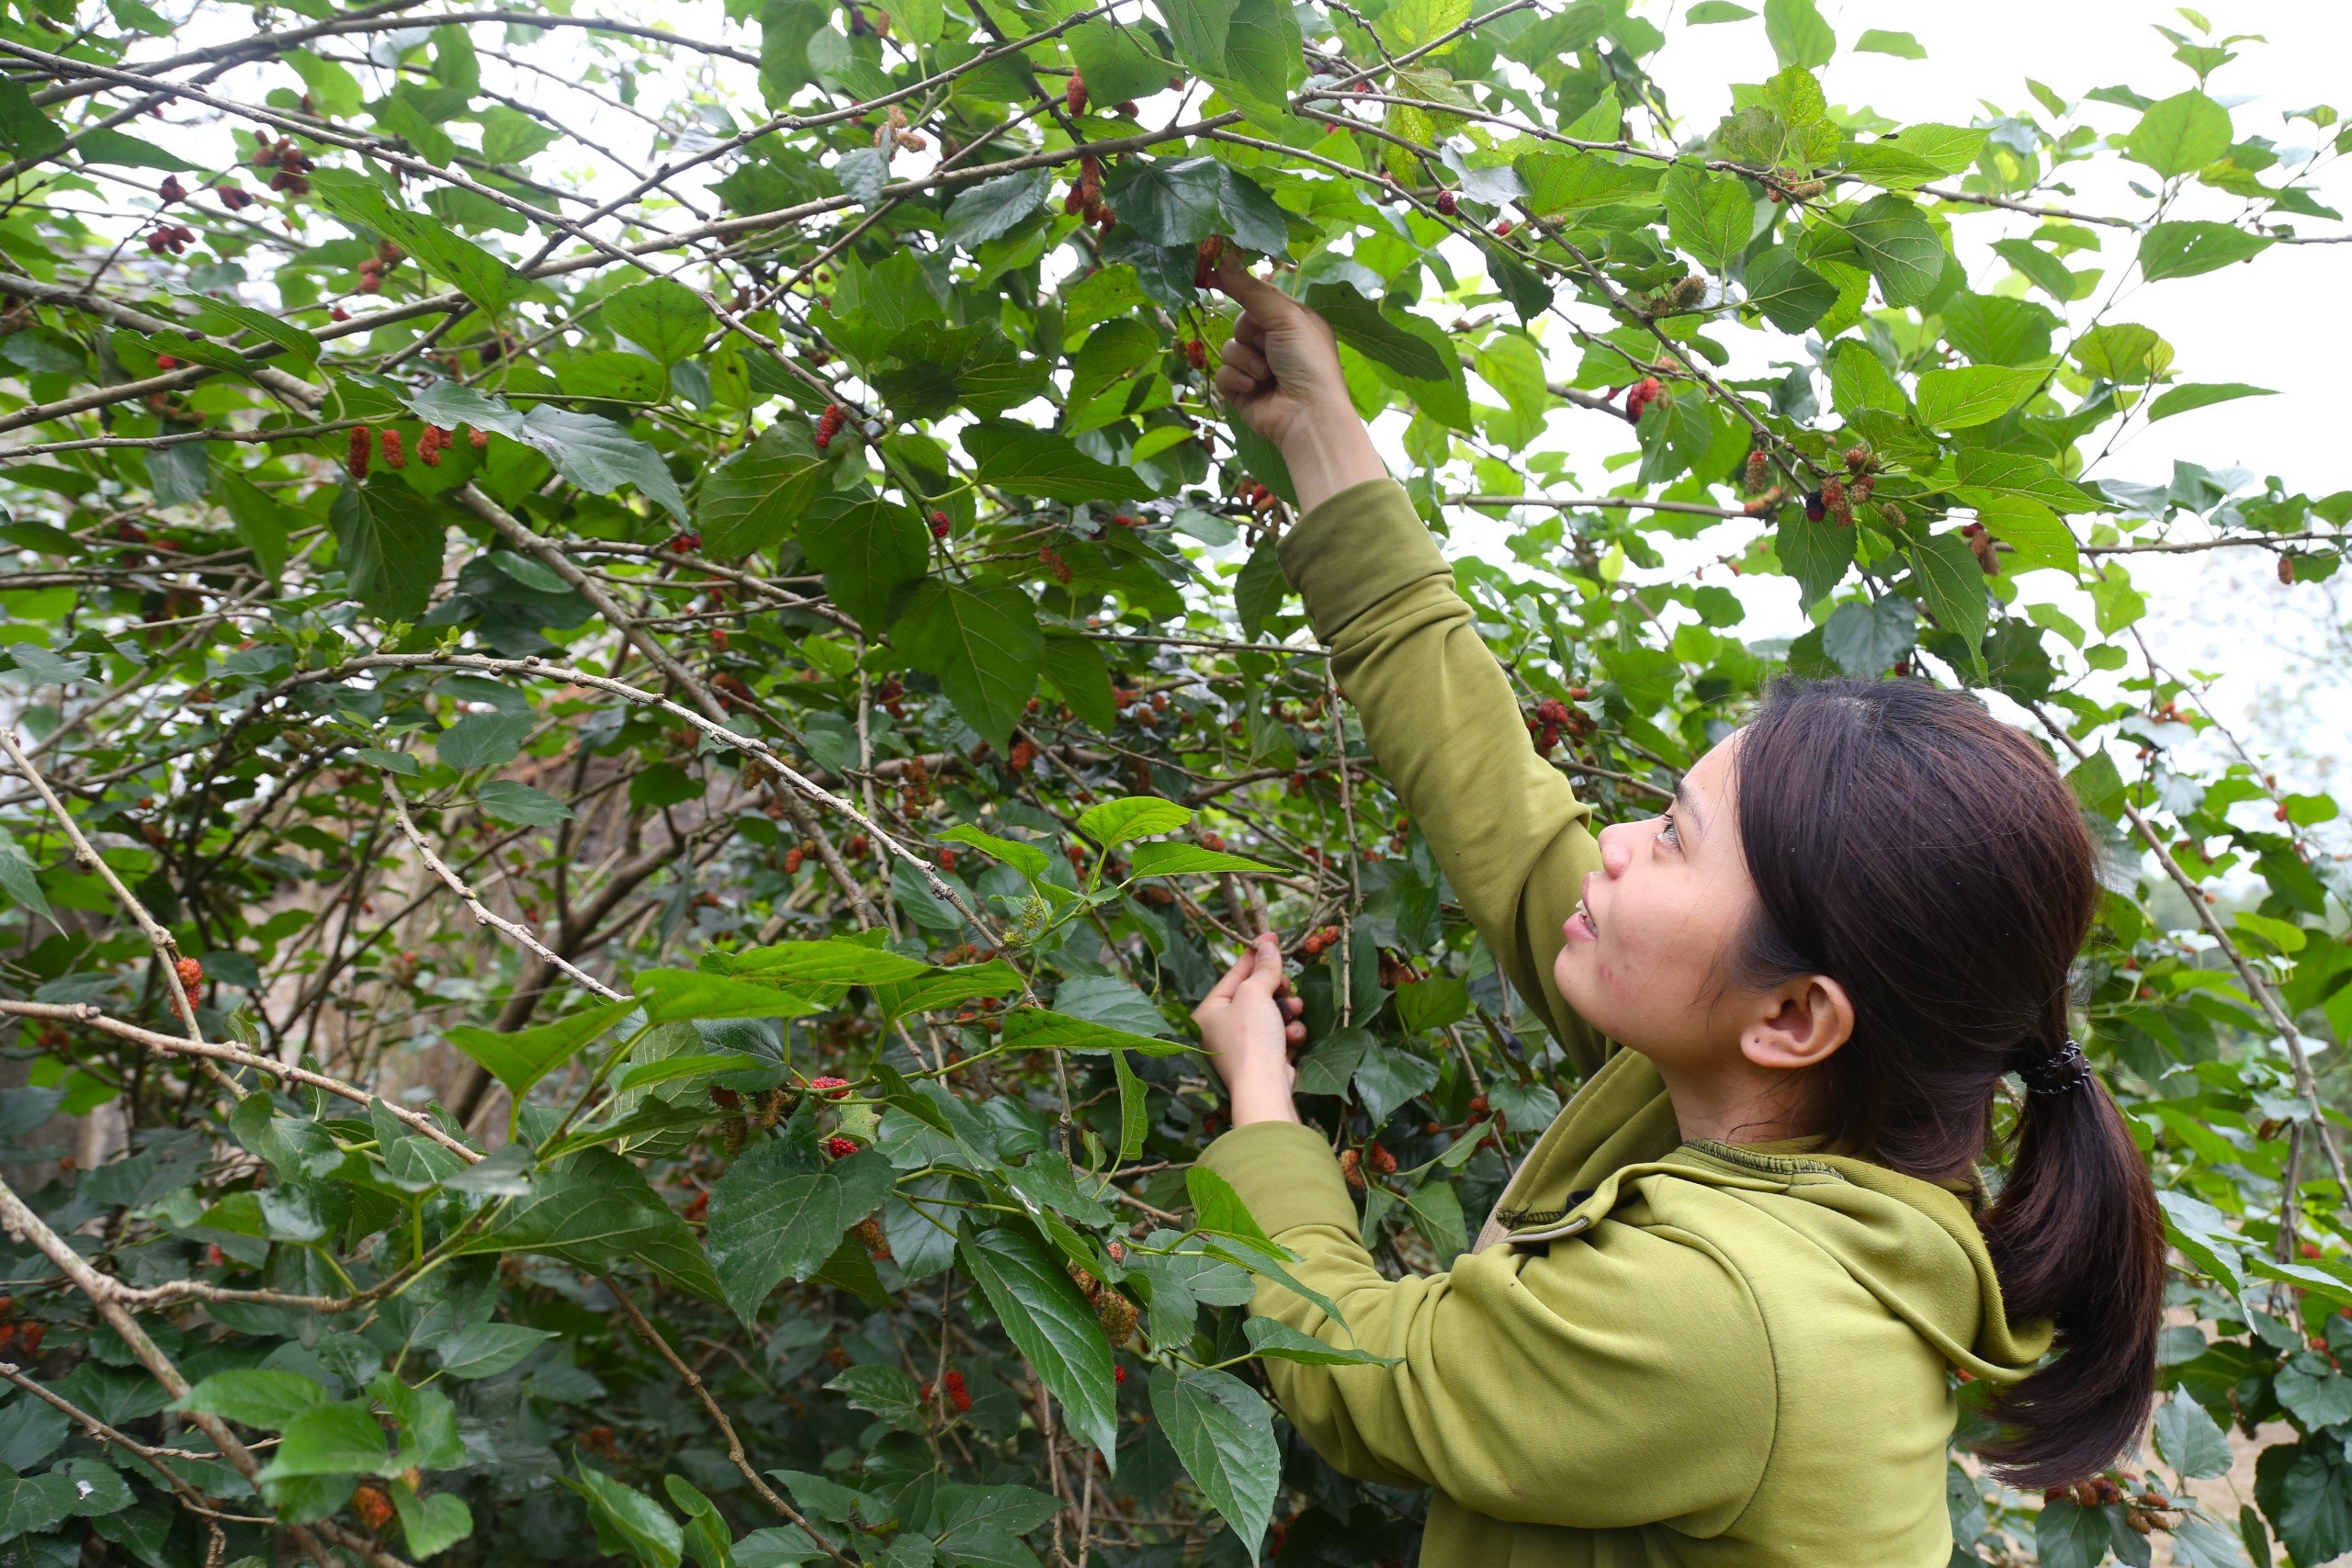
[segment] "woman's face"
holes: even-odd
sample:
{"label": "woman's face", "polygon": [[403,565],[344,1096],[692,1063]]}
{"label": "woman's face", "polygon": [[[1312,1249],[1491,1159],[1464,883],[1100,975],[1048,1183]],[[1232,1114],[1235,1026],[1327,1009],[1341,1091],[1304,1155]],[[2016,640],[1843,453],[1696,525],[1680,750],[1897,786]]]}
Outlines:
{"label": "woman's face", "polygon": [[1672,807],[1659,817],[1611,825],[1599,833],[1602,869],[1585,879],[1583,910],[1568,921],[1554,975],[1560,992],[1579,1015],[1605,1035],[1651,1056],[1663,1070],[1697,1070],[1724,1061],[1763,999],[1735,987],[1717,998],[1720,969],[1757,899],[1737,835],[1732,750],[1736,735],[1704,754],[1684,776]]}

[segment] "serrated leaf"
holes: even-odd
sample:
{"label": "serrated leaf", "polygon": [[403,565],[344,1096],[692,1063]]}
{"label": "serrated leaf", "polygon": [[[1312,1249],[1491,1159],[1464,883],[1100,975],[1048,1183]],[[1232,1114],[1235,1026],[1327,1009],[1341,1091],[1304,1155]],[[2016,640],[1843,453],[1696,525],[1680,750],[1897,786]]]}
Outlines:
{"label": "serrated leaf", "polygon": [[[696,495],[695,515],[705,551],[713,558],[727,558],[771,549],[797,528],[828,476],[828,458],[818,451],[808,432],[797,420],[786,419],[770,426],[749,446],[714,468],[704,479]],[[842,501],[833,510],[836,516],[850,503]],[[922,557],[919,545],[916,570],[920,572]]]}
{"label": "serrated leaf", "polygon": [[641,1170],[628,1160],[600,1147],[571,1154],[552,1169],[538,1173],[527,1196],[512,1201],[490,1224],[461,1245],[463,1253],[536,1252],[558,1258],[598,1272],[626,1259],[639,1262],[670,1285],[714,1301],[720,1298],[720,1284],[692,1230],[652,1190]]}
{"label": "serrated leaf", "polygon": [[1329,322],[1340,341],[1367,357],[1409,378],[1426,380],[1441,378],[1446,374],[1444,361],[1429,344],[1385,315],[1376,304],[1345,284],[1324,282],[1311,285],[1305,293],[1305,303]]}
{"label": "serrated leaf", "polygon": [[779,1283],[812,1276],[833,1252],[847,1229],[877,1209],[896,1179],[888,1161],[869,1150],[812,1168],[786,1138],[762,1142],[737,1158],[711,1190],[707,1235],[710,1259],[729,1306],[749,1326],[762,1303]]}
{"label": "serrated leaf", "polygon": [[409,1555],[420,1559],[432,1557],[472,1535],[475,1524],[466,1502],[455,1493],[442,1492],[421,1497],[403,1482],[391,1488],[392,1498]]}
{"label": "serrated leaf", "polygon": [[257,1368],[232,1370],[213,1374],[194,1386],[172,1408],[214,1415],[244,1426],[273,1430],[283,1428],[298,1415],[331,1401],[331,1395],[315,1379],[290,1371]]}
{"label": "serrated leaf", "polygon": [[1888,193],[1864,203],[1845,224],[1845,231],[1890,306],[1921,305],[1933,295],[1941,276],[1947,254],[1933,226],[1910,199]]}
{"label": "serrated leaf", "polygon": [[2272,238],[2227,224],[2206,221],[2173,221],[2155,224],[2143,233],[2137,254],[2144,279],[2153,282],[2169,278],[2198,276],[2255,256],[2274,243]]}
{"label": "serrated leaf", "polygon": [[514,781],[494,779],[484,782],[476,789],[476,802],[483,812],[494,819],[514,826],[548,826],[570,818],[575,814],[569,806],[536,787]]}
{"label": "serrated leaf", "polygon": [[1909,553],[1914,573],[1925,606],[1942,628],[1957,634],[1971,651],[1979,648],[1988,623],[1989,612],[1984,571],[1973,549],[1954,533],[1932,535],[1923,545],[1914,546]]}
{"label": "serrated leaf", "polygon": [[1000,1223],[984,1229],[967,1228],[958,1238],[956,1255],[983,1292],[1009,1337],[1037,1372],[1040,1381],[1061,1404],[1070,1427],[1110,1459],[1114,1450],[1117,1422],[1112,1350],[1094,1310],[1052,1254],[1023,1226]]}
{"label": "serrated leaf", "polygon": [[1209,1503],[1231,1526],[1251,1561],[1255,1561],[1271,1516],[1280,1479],[1281,1453],[1273,1434],[1271,1408],[1255,1390],[1229,1374],[1211,1369],[1153,1369],[1150,1384],[1150,1404],[1162,1432]]}
{"label": "serrated leaf", "polygon": [[1138,846],[1130,858],[1131,877],[1232,873],[1281,874],[1282,868],[1238,856],[1182,843],[1151,843]]}
{"label": "serrated leaf", "polygon": [[564,479],[596,495],[611,495],[623,484],[634,484],[640,492],[666,508],[682,525],[690,521],[683,494],[655,448],[614,422],[598,415],[571,412],[543,402],[531,408],[523,419],[519,438],[544,454]]}
{"label": "serrated leaf", "polygon": [[606,299],[603,306],[604,321],[612,331],[652,355],[665,368],[697,354],[717,322],[712,311],[694,291],[673,278],[658,277],[620,289]]}
{"label": "serrated leaf", "polygon": [[1010,585],[989,582],[971,587],[933,577],[917,587],[892,629],[899,650],[913,665],[937,677],[964,721],[993,746],[1004,749],[1035,685],[1045,645],[1032,600]]}
{"label": "serrated leaf", "polygon": [[905,506],[876,497],[828,495],[818,498],[798,521],[798,536],[805,556],[824,576],[827,594],[867,629],[877,630],[888,625],[889,610],[899,588],[922,578],[930,561],[930,538],[922,522]]}
{"label": "serrated leaf", "polygon": [[1063,502],[1114,501],[1151,493],[1132,470],[1113,468],[1083,454],[1069,438],[1015,425],[974,425],[963,434],[963,445],[975,460],[980,482],[1017,494]]}
{"label": "serrated leaf", "polygon": [[2202,92],[2192,89],[2150,105],[2126,140],[2126,154],[2168,178],[2186,174],[2216,161],[2228,152],[2232,131],[2229,112]]}
{"label": "serrated leaf", "polygon": [[1366,1365],[1393,1366],[1402,1364],[1401,1358],[1384,1357],[1366,1350],[1335,1347],[1272,1318],[1251,1317],[1244,1324],[1246,1336],[1256,1355],[1308,1365]]}
{"label": "serrated leaf", "polygon": [[585,1500],[599,1548],[609,1556],[626,1552],[644,1568],[680,1568],[685,1537],[676,1520],[654,1499],[619,1481],[591,1469],[581,1459],[575,1477],[560,1478]]}
{"label": "serrated leaf", "polygon": [[594,1006],[555,1022],[523,1031],[503,1033],[467,1025],[448,1030],[446,1039],[489,1071],[518,1099],[542,1077],[605,1033],[636,1007],[633,1001],[621,1000]]}
{"label": "serrated leaf", "polygon": [[944,238],[947,243],[971,251],[1012,231],[1042,209],[1050,180],[1049,171],[1042,168],[996,177],[961,190],[950,205]]}
{"label": "serrated leaf", "polygon": [[1148,1055],[1161,1056],[1189,1053],[1194,1048],[1184,1043],[1142,1035],[1098,1022],[1043,1009],[1023,1009],[1006,1015],[1001,1038],[1008,1047],[1022,1050],[1063,1050],[1082,1053],[1102,1051],[1133,1050]]}
{"label": "serrated leaf", "polygon": [[379,1475],[389,1469],[390,1453],[384,1430],[365,1404],[354,1402],[318,1404],[292,1416],[283,1427],[281,1440],[258,1475],[262,1481],[329,1474]]}
{"label": "serrated leaf", "polygon": [[1754,222],[1754,207],[1745,186],[1736,179],[1711,174],[1693,164],[1678,163],[1668,173],[1662,188],[1672,242],[1717,275],[1725,275],[1748,243]]}
{"label": "serrated leaf", "polygon": [[842,940],[786,942],[736,953],[729,967],[737,976],[763,977],[818,986],[878,985],[909,981],[933,972],[926,963],[886,949]]}
{"label": "serrated leaf", "polygon": [[1747,299],[1780,331],[1792,334],[1806,333],[1837,303],[1840,294],[1836,285],[1801,262],[1792,246],[1781,245],[1762,253],[1748,265],[1746,282]]}
{"label": "serrated leaf", "polygon": [[378,476],[362,482],[346,481],[338,489],[328,515],[336,540],[336,560],[344,570],[350,596],[379,621],[414,620],[424,613],[441,572],[444,544],[444,516],[436,504],[394,477]]}
{"label": "serrated leaf", "polygon": [[1106,848],[1132,840],[1177,831],[1190,823],[1197,813],[1176,802],[1148,795],[1104,801],[1088,808],[1077,820],[1078,830],[1096,843]]}
{"label": "serrated leaf", "polygon": [[2191,1478],[2217,1476],[2228,1472],[2234,1460],[2226,1438],[2209,1412],[2184,1390],[2175,1390],[2155,1413],[2153,1434],[2158,1452],[2167,1465],[2181,1476]]}
{"label": "serrated leaf", "polygon": [[1880,675],[1915,647],[1917,612],[1910,602],[1894,595],[1886,595],[1866,603],[1849,603],[1839,605],[1823,627],[1822,649],[1844,673],[1858,677]]}
{"label": "serrated leaf", "polygon": [[657,968],[639,972],[633,988],[650,1023],[750,1018],[793,1018],[822,1010],[821,1005],[795,991],[698,970]]}
{"label": "serrated leaf", "polygon": [[494,316],[523,293],[529,284],[511,265],[421,210],[393,207],[385,193],[372,180],[350,172],[321,168],[309,173],[322,203],[338,218],[399,243],[427,271],[447,281],[485,311]]}
{"label": "serrated leaf", "polygon": [[1928,371],[1919,377],[1915,389],[1919,421],[1932,430],[1951,430],[1984,423],[1998,418],[2030,395],[2046,378],[2047,372],[1985,366]]}

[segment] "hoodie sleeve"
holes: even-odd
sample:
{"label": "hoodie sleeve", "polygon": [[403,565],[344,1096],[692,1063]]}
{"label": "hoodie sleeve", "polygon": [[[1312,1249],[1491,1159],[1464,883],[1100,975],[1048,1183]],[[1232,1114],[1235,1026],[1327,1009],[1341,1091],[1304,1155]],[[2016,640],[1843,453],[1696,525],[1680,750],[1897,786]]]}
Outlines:
{"label": "hoodie sleeve", "polygon": [[1540,1011],[1582,1076],[1598,1066],[1608,1047],[1559,996],[1550,974],[1586,874],[1600,865],[1597,842],[1587,823],[1590,812],[1564,775],[1536,754],[1508,678],[1476,630],[1471,607],[1455,590],[1453,574],[1397,482],[1384,478],[1352,486],[1322,502],[1295,524],[1278,545],[1279,564],[1299,592],[1315,631],[1332,650],[1335,676],[1358,712],[1370,747],[1434,852],[1456,896],[1517,992]]}
{"label": "hoodie sleeve", "polygon": [[1671,1520],[1696,1534],[1720,1533],[1745,1509],[1763,1474],[1776,1425],[1776,1379],[1771,1345],[1744,1277],[1690,1234],[1607,1222],[1540,1255],[1501,1247],[1462,1258],[1452,1272],[1389,1280],[1359,1241],[1357,1217],[1335,1159],[1312,1127],[1262,1122],[1227,1133],[1201,1158],[1231,1183],[1272,1236],[1301,1257],[1293,1275],[1335,1303],[1345,1326],[1283,1285],[1261,1280],[1251,1309],[1330,1344],[1397,1359],[1394,1366],[1327,1367],[1269,1359],[1264,1368],[1286,1416],[1315,1450],[1346,1475],[1392,1484],[1433,1486],[1469,1510],[1508,1521],[1603,1530]]}

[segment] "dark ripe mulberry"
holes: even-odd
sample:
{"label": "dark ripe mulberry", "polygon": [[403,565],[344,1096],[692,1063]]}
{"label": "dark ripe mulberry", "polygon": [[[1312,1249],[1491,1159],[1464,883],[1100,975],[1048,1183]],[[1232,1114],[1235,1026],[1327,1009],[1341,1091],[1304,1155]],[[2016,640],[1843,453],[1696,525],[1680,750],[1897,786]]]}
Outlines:
{"label": "dark ripe mulberry", "polygon": [[373,434],[369,426],[362,424],[350,428],[345,467],[353,479],[364,479],[368,477],[373,452]]}
{"label": "dark ripe mulberry", "polygon": [[1808,521],[1818,523],[1825,519],[1827,510],[1824,497],[1819,490],[1805,492],[1804,499],[1804,513]]}
{"label": "dark ripe mulberry", "polygon": [[1446,216],[1454,216],[1458,210],[1458,199],[1455,192],[1451,189],[1442,189],[1436,196],[1433,204],[1438,212]]}
{"label": "dark ripe mulberry", "polygon": [[950,519],[946,512],[935,510],[931,513],[929,519],[930,529],[934,538],[944,540],[948,536],[951,525]]}

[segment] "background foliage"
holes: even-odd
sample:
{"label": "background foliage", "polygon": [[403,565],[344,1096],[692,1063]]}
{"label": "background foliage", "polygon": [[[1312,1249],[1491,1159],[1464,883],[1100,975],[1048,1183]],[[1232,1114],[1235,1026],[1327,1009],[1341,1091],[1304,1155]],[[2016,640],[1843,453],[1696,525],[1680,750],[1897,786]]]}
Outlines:
{"label": "background foliage", "polygon": [[[2319,1563],[2352,1549],[2352,1294],[2332,1045],[2352,1023],[2335,799],[2278,791],[2256,757],[2182,772],[2174,754],[2213,723],[2139,639],[2133,556],[2226,545],[2270,551],[2290,583],[2334,573],[2352,493],[2242,495],[2189,460],[2153,489],[2096,475],[2119,433],[2262,388],[2193,367],[2130,314],[2137,290],[2335,234],[2308,180],[2348,143],[2322,105],[2301,149],[2239,136],[2207,79],[2245,44],[2182,12],[2171,78],[1924,125],[1830,105],[1838,48],[1916,55],[1908,34],[1836,35],[1809,0],[1634,11],[1623,0],[731,0],[693,38],[650,14],[17,0],[0,8],[0,493],[10,575],[0,585],[0,1015],[21,1086],[3,1092],[0,1561],[973,1564],[1408,1562],[1419,1498],[1340,1478],[1294,1442],[1252,1385],[1254,1357],[1329,1355],[1241,1321],[1250,1277],[1283,1264],[1227,1189],[1188,1167],[1217,1105],[1178,1021],[1246,933],[1271,924],[1302,964],[1313,1048],[1300,1085],[1364,1190],[1364,1235],[1396,1269],[1442,1269],[1571,1086],[1385,787],[1272,561],[1289,482],[1207,395],[1228,312],[1193,285],[1204,241],[1272,256],[1339,328],[1352,389],[1432,525],[1505,518],[1510,560],[1456,562],[1544,750],[1610,818],[1645,814],[1778,669],[1928,678],[1974,688],[2052,747],[2114,852],[2081,1029],[2148,1152],[2178,1250],[2150,1451],[2071,1493],[2026,1498],[1978,1479],[1968,1389],[1949,1492],[1961,1563]],[[1758,77],[1715,126],[1677,122],[1649,68],[1682,28],[1746,28]],[[1794,579],[1812,626],[1793,641],[1746,640],[1736,576]],[[2135,210],[2076,211],[2069,184],[2095,161],[2131,168]],[[2208,1506],[2235,1434],[2261,1445],[2251,1496]],[[1681,577],[1658,569],[1702,533],[1721,559]],[[643,168],[605,145],[624,121],[659,148]]]}

